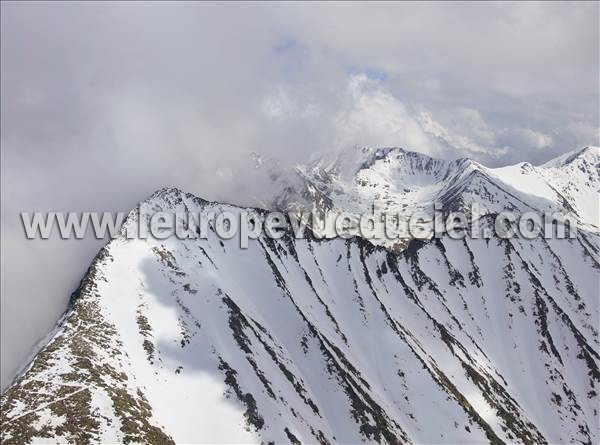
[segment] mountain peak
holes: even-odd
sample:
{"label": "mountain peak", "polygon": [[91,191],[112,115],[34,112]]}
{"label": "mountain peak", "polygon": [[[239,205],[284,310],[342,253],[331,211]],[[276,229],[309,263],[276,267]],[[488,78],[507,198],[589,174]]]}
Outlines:
{"label": "mountain peak", "polygon": [[179,197],[186,193],[179,188],[172,186],[165,186],[160,188],[155,191],[149,196],[148,200],[153,200],[158,198],[171,197]]}
{"label": "mountain peak", "polygon": [[600,161],[600,147],[596,146],[589,146],[572,151],[559,156],[541,165],[541,167],[552,167],[557,168],[569,165],[577,161],[581,161],[586,162],[592,165],[597,165]]}

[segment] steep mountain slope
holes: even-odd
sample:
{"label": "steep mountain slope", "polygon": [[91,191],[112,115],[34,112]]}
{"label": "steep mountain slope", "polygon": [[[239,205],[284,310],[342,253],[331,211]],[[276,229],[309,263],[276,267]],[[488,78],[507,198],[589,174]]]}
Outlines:
{"label": "steep mountain slope", "polygon": [[[363,148],[358,156],[344,153],[332,161],[319,160],[307,166],[299,166],[294,173],[277,177],[276,186],[283,191],[272,205],[285,209],[334,210],[361,213],[369,209],[375,204],[384,212],[396,213],[405,220],[417,212],[433,215],[433,203],[441,203],[445,214],[454,211],[474,212],[476,216],[501,211],[571,212],[582,225],[596,232],[600,226],[600,204],[598,197],[600,190],[600,147],[589,147],[565,155],[538,167],[525,163],[492,169],[468,159],[446,161],[398,148]],[[396,241],[381,243],[391,248]]]}
{"label": "steep mountain slope", "polygon": [[[133,210],[119,238],[109,243],[98,255],[74,295],[65,316],[40,353],[1,398],[2,443],[55,442],[212,442],[357,443],[363,441],[394,443],[598,443],[600,360],[598,281],[600,266],[600,240],[591,226],[578,232],[577,239],[442,239],[424,243],[413,239],[400,254],[358,238],[317,240],[308,233],[305,239],[294,239],[289,231],[278,241],[263,236],[241,250],[237,239],[221,240],[211,231],[205,240],[126,239],[126,228],[137,225],[138,214]],[[518,187],[521,179],[499,180],[500,174],[468,161],[442,162],[402,151],[400,155],[413,161],[387,177],[396,192],[401,186],[420,194],[415,206],[426,196],[447,196],[446,205],[476,199],[510,207],[513,201],[531,205],[537,201]],[[146,201],[155,210],[196,212],[203,210],[240,212],[239,208],[208,202],[175,189],[163,189]],[[562,195],[569,193],[569,184],[558,187],[552,176],[569,179],[580,191],[589,186],[574,175],[581,169],[566,159],[552,165],[537,167],[540,176]],[[337,206],[368,202],[347,189],[331,171],[317,189]],[[360,174],[385,171],[391,151],[366,158]],[[574,193],[566,198],[577,211],[584,199]],[[598,187],[597,171],[590,171],[589,187]],[[402,204],[400,195],[392,195],[393,205]],[[302,195],[291,187],[287,197]],[[489,217],[482,217],[482,225],[491,224]]]}

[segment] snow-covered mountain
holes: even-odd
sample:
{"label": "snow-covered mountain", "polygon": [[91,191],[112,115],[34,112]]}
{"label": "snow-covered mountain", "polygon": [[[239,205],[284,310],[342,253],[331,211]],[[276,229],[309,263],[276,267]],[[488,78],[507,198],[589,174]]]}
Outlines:
{"label": "snow-covered mountain", "polygon": [[[401,246],[377,246],[358,237],[347,239],[295,239],[289,230],[280,240],[261,237],[242,250],[237,239],[223,240],[211,231],[207,239],[127,239],[123,234],[140,216],[132,210],[120,236],[101,250],[71,300],[70,306],[46,344],[1,398],[2,443],[58,442],[170,442],[385,443],[598,443],[600,366],[599,311],[600,242],[598,232],[599,148],[588,148],[537,167],[525,163],[492,170],[470,160],[443,161],[398,149],[371,149],[334,162],[317,162],[275,180],[283,192],[273,206],[367,210],[374,198],[384,201],[386,209],[426,210],[436,200],[448,211],[476,202],[490,213],[481,217],[481,225],[492,224],[490,215],[501,209],[551,210],[569,209],[583,225],[575,239],[473,239],[405,240]],[[240,212],[238,207],[208,202],[180,190],[167,188],[156,192],[146,202],[155,210],[196,212],[206,210]]]}
{"label": "snow-covered mountain", "polygon": [[332,160],[318,160],[306,166],[298,166],[293,173],[276,177],[276,185],[283,191],[274,202],[275,208],[319,210],[330,209],[359,214],[377,204],[382,211],[406,215],[406,219],[417,211],[432,215],[434,203],[441,203],[445,214],[454,211],[470,212],[474,204],[481,209],[473,209],[478,215],[504,211],[571,212],[581,224],[596,232],[600,226],[600,204],[598,198],[600,191],[600,147],[588,147],[562,156],[538,167],[525,163],[499,168],[488,168],[470,159],[446,161],[398,148],[364,148],[357,153],[344,152]]}

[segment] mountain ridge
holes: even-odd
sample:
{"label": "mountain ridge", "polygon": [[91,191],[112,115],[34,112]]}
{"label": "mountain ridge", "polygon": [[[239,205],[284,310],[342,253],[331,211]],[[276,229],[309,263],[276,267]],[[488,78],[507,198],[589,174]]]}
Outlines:
{"label": "mountain ridge", "polygon": [[[72,298],[62,324],[13,385],[2,396],[2,444],[45,441],[92,442],[285,442],[354,443],[362,441],[386,443],[544,443],[597,443],[599,362],[597,279],[600,268],[600,245],[597,232],[585,226],[573,240],[516,239],[410,240],[400,253],[359,238],[320,240],[308,234],[305,239],[295,239],[289,231],[279,240],[261,237],[242,250],[234,240],[220,240],[211,228],[207,240],[127,240],[124,233],[140,217],[134,208],[124,224],[121,235],[100,251]],[[239,207],[207,201],[175,188],[162,188],[145,201],[155,211],[242,211]],[[461,191],[466,197],[477,197],[477,181]],[[490,216],[483,216],[482,224],[492,224]]]}

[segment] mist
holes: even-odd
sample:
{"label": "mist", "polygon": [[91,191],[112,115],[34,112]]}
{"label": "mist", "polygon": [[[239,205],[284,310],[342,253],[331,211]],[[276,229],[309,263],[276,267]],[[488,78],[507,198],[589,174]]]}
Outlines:
{"label": "mist", "polygon": [[254,206],[276,193],[252,167],[251,152],[267,157],[284,167],[339,150],[363,146],[398,146],[444,158],[470,157],[492,167],[526,160],[534,164],[586,145],[598,145],[599,35],[597,3],[505,4],[338,4],[54,3],[1,2],[1,254],[1,384],[4,389],[64,311],[70,295],[104,241],[87,238],[83,240],[26,240],[20,217],[21,211],[127,211],[162,186],[176,186],[207,199]]}

